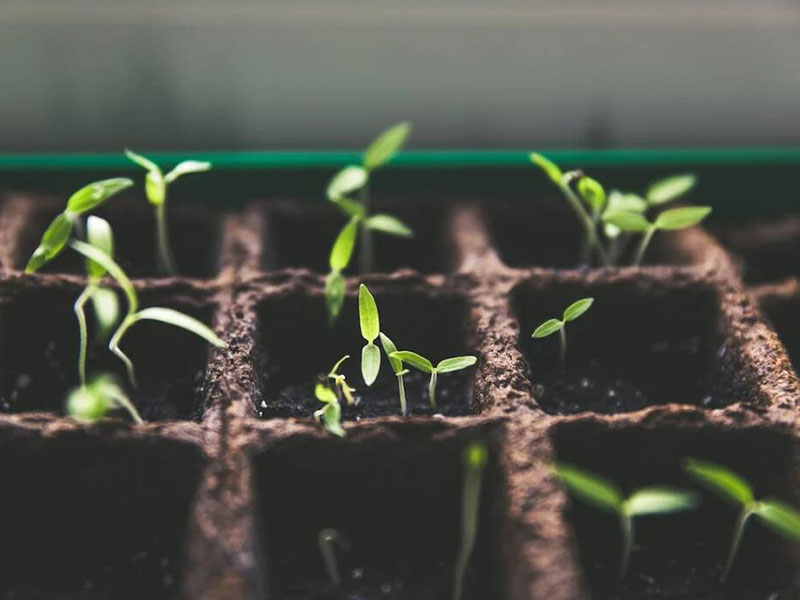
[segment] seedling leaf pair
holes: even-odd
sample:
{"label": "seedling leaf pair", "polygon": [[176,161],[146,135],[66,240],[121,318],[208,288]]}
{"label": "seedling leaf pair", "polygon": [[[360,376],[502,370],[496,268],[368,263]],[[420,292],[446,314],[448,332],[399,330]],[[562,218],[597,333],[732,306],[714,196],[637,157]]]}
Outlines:
{"label": "seedling leaf pair", "polygon": [[452,372],[465,369],[476,364],[477,360],[476,356],[460,356],[443,359],[435,367],[431,361],[417,353],[412,351],[397,351],[390,354],[390,358],[395,358],[409,365],[422,372],[430,375],[429,388],[429,400],[432,406],[436,406],[435,394],[438,377],[439,374]]}
{"label": "seedling leaf pair", "polygon": [[560,361],[561,371],[564,372],[565,368],[567,344],[565,326],[567,322],[575,320],[584,314],[592,305],[595,299],[588,297],[577,300],[569,305],[563,312],[562,319],[551,318],[539,325],[532,334],[532,337],[536,339],[547,337],[557,332],[560,334]]}
{"label": "seedling leaf pair", "polygon": [[338,437],[345,437],[346,433],[341,424],[341,409],[336,392],[326,385],[318,382],[315,388],[315,397],[326,406],[314,412],[314,417],[318,422],[321,420],[328,431],[332,434]]}
{"label": "seedling leaf pair", "polygon": [[341,401],[342,396],[350,406],[356,403],[353,394],[356,390],[347,383],[345,375],[338,372],[339,367],[348,359],[350,358],[349,355],[345,355],[334,364],[327,377],[332,381]]}

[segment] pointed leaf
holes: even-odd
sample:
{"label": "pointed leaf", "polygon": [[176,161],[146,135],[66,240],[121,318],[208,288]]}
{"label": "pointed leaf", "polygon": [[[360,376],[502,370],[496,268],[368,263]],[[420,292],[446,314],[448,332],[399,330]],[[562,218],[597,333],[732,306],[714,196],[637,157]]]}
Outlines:
{"label": "pointed leaf", "polygon": [[73,222],[71,218],[65,213],[61,213],[51,222],[42,237],[39,245],[33,253],[26,266],[25,272],[29,274],[36,272],[45,264],[60,254],[69,239],[72,232]]}
{"label": "pointed leaf", "polygon": [[[114,246],[113,233],[110,224],[104,219],[94,216],[89,216],[87,220],[87,239],[88,243],[104,252],[109,256],[113,258],[114,252],[113,250]],[[107,271],[99,264],[87,258],[87,271],[91,279],[101,279]]]}
{"label": "pointed leaf", "polygon": [[380,329],[378,310],[374,298],[366,286],[362,283],[359,289],[359,298],[358,296],[360,326],[362,337],[369,342],[373,342],[379,335]]}
{"label": "pointed leaf", "polygon": [[331,270],[335,272],[344,270],[349,264],[353,254],[358,228],[358,218],[352,218],[342,229],[338,235],[332,248],[329,261]]}
{"label": "pointed leaf", "polygon": [[350,355],[345,355],[337,361],[331,369],[329,373],[329,377],[331,376],[335,376],[338,372],[338,370],[342,363],[343,363],[350,358]]}
{"label": "pointed leaf", "polygon": [[560,186],[562,181],[562,173],[559,167],[554,163],[542,155],[537,153],[530,153],[530,160],[542,169],[551,180],[555,184]]}
{"label": "pointed leaf", "polygon": [[362,376],[367,386],[372,385],[377,378],[380,368],[380,351],[377,346],[370,342],[362,348]]}
{"label": "pointed leaf", "polygon": [[758,503],[754,512],[768,525],[775,531],[791,541],[800,542],[800,512],[791,506],[778,500],[770,499]]}
{"label": "pointed leaf", "polygon": [[199,336],[218,348],[224,348],[228,345],[223,341],[207,326],[197,319],[173,309],[161,307],[151,307],[143,309],[136,314],[137,320],[153,320],[163,322],[186,330]]}
{"label": "pointed leaf", "polygon": [[210,162],[204,161],[187,160],[180,163],[173,168],[164,178],[167,184],[174,182],[178,178],[186,174],[202,172],[210,170],[212,166]]}
{"label": "pointed leaf", "polygon": [[318,401],[325,403],[334,403],[338,402],[338,398],[334,390],[327,386],[321,383],[317,383],[315,387],[315,396]]}
{"label": "pointed leaf", "polygon": [[93,246],[77,240],[72,240],[69,245],[84,256],[100,264],[118,283],[126,295],[129,306],[129,311],[133,313],[138,309],[138,296],[129,278],[117,263],[103,251]]}
{"label": "pointed leaf", "polygon": [[536,328],[532,335],[533,338],[541,338],[546,337],[560,330],[565,325],[562,321],[553,318],[546,321]]}
{"label": "pointed leaf", "polygon": [[592,305],[594,301],[594,298],[583,298],[574,302],[564,310],[563,317],[563,321],[566,322],[573,321],[585,313]]}
{"label": "pointed leaf", "polygon": [[126,157],[146,170],[161,173],[161,169],[152,161],[144,156],[126,148],[125,153]]}
{"label": "pointed leaf", "polygon": [[459,357],[446,358],[439,362],[436,367],[437,372],[444,373],[452,372],[465,369],[476,364],[477,360],[476,356],[457,356]]}
{"label": "pointed leaf", "polygon": [[663,514],[688,510],[699,506],[699,498],[696,493],[665,487],[648,487],[635,491],[624,503],[624,510],[627,515],[632,516],[651,514]]}
{"label": "pointed leaf", "polygon": [[364,167],[368,170],[372,170],[390,161],[395,154],[402,148],[411,130],[411,126],[409,122],[403,121],[391,127],[380,134],[367,148],[364,154],[363,163]]}
{"label": "pointed leaf", "polygon": [[426,373],[431,373],[434,369],[433,365],[429,360],[414,352],[410,351],[399,351],[391,354],[390,356],[410,365],[419,370]]}
{"label": "pointed leaf", "polygon": [[613,225],[623,231],[630,232],[645,232],[652,226],[643,215],[635,212],[625,211],[614,211],[603,214],[602,219],[605,224]]}
{"label": "pointed leaf", "polygon": [[648,203],[652,205],[663,204],[675,200],[689,192],[696,184],[697,180],[696,176],[692,174],[683,174],[665,178],[652,184],[649,188],[646,195]]}
{"label": "pointed leaf", "polygon": [[602,185],[597,181],[589,177],[585,176],[578,181],[577,188],[581,197],[591,208],[593,213],[600,213],[603,209],[606,203],[606,194]]}
{"label": "pointed leaf", "polygon": [[101,338],[106,338],[120,318],[120,310],[119,299],[115,290],[104,287],[96,287],[90,297],[94,313],[98,326],[98,333]]}
{"label": "pointed leaf", "polygon": [[647,203],[644,199],[637,195],[632,193],[623,193],[617,190],[613,190],[609,193],[607,205],[605,211],[606,213],[617,212],[623,212],[644,213],[648,207]]}
{"label": "pointed leaf", "polygon": [[67,211],[74,214],[79,215],[83,214],[97,207],[111,197],[133,185],[133,180],[126,178],[112,178],[91,183],[75,192],[69,199],[67,203]]}
{"label": "pointed leaf", "polygon": [[365,224],[369,229],[400,237],[409,237],[413,236],[413,232],[408,226],[398,219],[390,215],[382,214],[376,214],[366,219]]}
{"label": "pointed leaf", "polygon": [[693,459],[687,459],[684,463],[685,470],[702,485],[739,505],[745,506],[754,502],[755,498],[750,484],[736,473],[724,466],[709,462]]}
{"label": "pointed leaf", "polygon": [[325,283],[325,291],[326,303],[330,324],[334,324],[342,309],[345,298],[346,289],[344,276],[339,271],[335,271],[328,274]]}
{"label": "pointed leaf", "polygon": [[380,335],[381,344],[386,355],[390,363],[392,369],[397,376],[403,369],[403,364],[400,359],[390,356],[397,351],[396,346],[388,336],[381,332]]}
{"label": "pointed leaf", "polygon": [[698,224],[712,211],[711,207],[703,206],[690,206],[671,209],[665,211],[659,214],[655,221],[655,225],[658,229],[667,230],[678,230],[690,227]]}
{"label": "pointed leaf", "polygon": [[570,491],[583,500],[602,510],[616,513],[621,510],[623,502],[622,494],[614,484],[603,478],[568,464],[560,463],[555,466],[555,471],[558,477]]}
{"label": "pointed leaf", "polygon": [[329,183],[327,189],[327,196],[329,200],[335,201],[347,195],[364,187],[368,180],[368,173],[363,167],[352,165],[344,168],[336,173]]}

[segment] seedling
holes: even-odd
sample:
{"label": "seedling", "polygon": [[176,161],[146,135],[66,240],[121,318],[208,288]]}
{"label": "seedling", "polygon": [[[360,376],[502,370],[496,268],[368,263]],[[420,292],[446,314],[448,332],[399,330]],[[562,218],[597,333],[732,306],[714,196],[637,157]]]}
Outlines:
{"label": "seedling", "polygon": [[83,383],[69,393],[66,404],[66,409],[69,416],[78,420],[91,423],[104,419],[111,410],[120,409],[125,410],[136,424],[144,423],[135,407],[121,388],[116,382],[113,376],[108,374],[96,375],[89,383]]}
{"label": "seedling", "polygon": [[[351,165],[344,168],[333,177],[327,188],[327,198],[349,219],[337,236],[329,258],[330,272],[326,280],[326,297],[330,320],[334,323],[340,312],[344,299],[344,279],[343,272],[349,264],[355,248],[356,239],[360,233],[361,247],[359,255],[361,273],[372,271],[374,262],[372,237],[373,231],[400,237],[411,237],[414,233],[405,223],[393,216],[386,214],[370,214],[369,181],[372,172],[392,159],[404,144],[411,130],[410,123],[402,122],[384,131],[369,145],[364,153],[361,165]],[[358,192],[359,200],[353,197]]]}
{"label": "seedling", "polygon": [[666,487],[647,487],[636,490],[625,498],[618,487],[610,481],[576,467],[563,463],[555,465],[555,472],[564,485],[577,497],[599,509],[618,516],[623,543],[618,576],[620,582],[626,574],[634,539],[633,519],[638,516],[673,513],[693,509],[699,505],[699,497],[692,492]]}
{"label": "seedling", "polygon": [[72,235],[74,228],[81,234],[82,226],[80,218],[102,204],[111,197],[131,186],[133,182],[129,179],[123,178],[113,178],[92,183],[78,190],[68,199],[66,207],[50,224],[44,233],[39,244],[28,261],[25,272],[29,274],[34,273],[61,253]]}
{"label": "seedling", "polygon": [[565,328],[567,322],[575,320],[582,315],[593,305],[594,298],[582,298],[569,305],[564,311],[561,319],[551,318],[539,325],[534,331],[532,335],[533,338],[543,338],[551,335],[556,332],[559,332],[560,340],[560,366],[562,374],[565,370],[567,344]]}
{"label": "seedling", "polygon": [[342,578],[340,573],[336,556],[336,546],[338,545],[340,549],[347,551],[351,548],[351,544],[347,537],[340,531],[332,528],[322,528],[318,534],[318,546],[329,577],[332,583],[336,587],[340,587],[342,583]]}
{"label": "seedling", "polygon": [[361,365],[363,378],[367,386],[371,386],[379,374],[381,358],[379,349],[374,343],[380,334],[380,328],[378,310],[374,298],[366,286],[362,283],[359,289],[359,317],[361,334],[367,343],[362,349],[362,360]]}
{"label": "seedling", "polygon": [[401,410],[402,416],[407,416],[407,404],[404,383],[404,377],[409,371],[404,368],[402,360],[392,357],[393,353],[397,352],[397,348],[390,338],[382,332],[380,336],[381,343],[390,365],[397,379]]}
{"label": "seedling", "polygon": [[213,331],[197,319],[173,309],[162,307],[151,307],[140,309],[138,295],[129,278],[111,257],[101,249],[77,240],[69,241],[69,246],[87,258],[95,262],[114,278],[122,289],[127,299],[127,314],[110,339],[108,347],[125,364],[129,380],[132,386],[136,388],[136,381],[133,363],[125,353],[121,350],[120,345],[125,335],[133,325],[144,320],[152,320],[167,323],[184,329],[199,336],[218,348],[228,347]]}
{"label": "seedling", "polygon": [[721,576],[721,582],[725,582],[729,574],[741,543],[745,527],[751,516],[756,516],[772,529],[793,542],[800,543],[800,511],[780,501],[772,499],[757,500],[750,484],[736,473],[724,466],[701,460],[687,459],[684,464],[686,471],[702,485],[722,498],[739,507],[739,511],[727,558]]}
{"label": "seedling", "polygon": [[147,170],[145,181],[145,193],[148,200],[154,208],[157,232],[157,244],[156,251],[159,270],[169,275],[174,275],[177,271],[170,243],[166,212],[168,187],[181,176],[187,174],[207,171],[213,166],[209,162],[189,160],[180,163],[164,176],[159,166],[145,157],[130,150],[126,150],[125,154],[132,161]]}
{"label": "seedling", "polygon": [[398,351],[390,354],[390,358],[398,359],[424,373],[430,374],[429,389],[429,400],[432,407],[436,408],[435,393],[438,377],[440,374],[453,372],[465,369],[476,364],[477,360],[476,356],[460,356],[443,359],[435,367],[430,360],[412,351]]}
{"label": "seedling", "polygon": [[461,541],[455,565],[453,587],[453,600],[460,600],[463,592],[464,578],[477,535],[481,491],[484,469],[488,461],[488,448],[484,442],[472,442],[463,451],[464,475],[462,493],[462,517],[461,521],[462,529]]}
{"label": "seedling", "polygon": [[348,404],[351,405],[355,404],[355,399],[353,394],[356,390],[347,384],[345,375],[338,373],[339,367],[351,356],[345,355],[333,366],[327,377],[333,382],[337,395],[339,399],[345,398]]}
{"label": "seedling", "polygon": [[314,417],[317,422],[322,422],[327,430],[332,434],[339,437],[345,437],[346,433],[341,424],[341,409],[337,394],[329,387],[322,383],[318,383],[315,387],[315,397],[326,406],[314,412]]}

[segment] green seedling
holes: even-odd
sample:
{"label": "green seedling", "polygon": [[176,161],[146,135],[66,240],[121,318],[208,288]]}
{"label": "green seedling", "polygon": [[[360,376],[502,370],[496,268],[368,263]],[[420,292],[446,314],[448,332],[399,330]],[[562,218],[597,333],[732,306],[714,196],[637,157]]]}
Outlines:
{"label": "green seedling", "polygon": [[341,408],[336,392],[329,387],[322,383],[318,383],[315,387],[315,396],[320,402],[324,403],[324,407],[314,412],[314,417],[317,422],[322,422],[327,430],[332,434],[338,437],[345,437],[346,433],[341,424]]}
{"label": "green seedling", "polygon": [[67,414],[73,418],[82,421],[92,423],[104,419],[110,411],[117,409],[125,410],[136,424],[142,424],[143,420],[133,404],[115,380],[113,376],[108,374],[96,375],[89,383],[83,383],[69,393],[66,404]]}
{"label": "green seedling", "polygon": [[337,236],[329,256],[330,272],[326,280],[326,297],[330,321],[334,322],[340,313],[344,298],[344,279],[343,272],[349,265],[355,248],[356,238],[360,236],[361,248],[359,255],[361,273],[372,271],[374,259],[372,236],[375,232],[401,237],[412,237],[413,231],[399,219],[387,214],[370,214],[369,184],[371,173],[391,160],[403,146],[411,130],[410,123],[401,122],[384,131],[369,145],[364,153],[361,165],[350,165],[335,174],[327,187],[327,198],[349,219]]}
{"label": "green seedling", "polygon": [[390,358],[395,358],[411,366],[424,373],[430,374],[429,388],[429,400],[432,407],[436,408],[435,393],[439,374],[454,372],[465,369],[476,364],[477,360],[476,356],[460,356],[443,359],[435,367],[430,360],[412,351],[398,351],[390,354]]}
{"label": "green seedling", "polygon": [[374,298],[366,286],[362,283],[359,289],[358,303],[359,309],[359,317],[361,334],[367,343],[362,349],[362,358],[361,365],[363,378],[367,386],[371,386],[377,378],[380,368],[380,351],[374,342],[380,336],[380,327],[378,311]]}
{"label": "green seedling", "polygon": [[533,332],[532,337],[537,339],[549,336],[556,332],[559,332],[560,340],[560,366],[562,374],[565,370],[567,343],[565,327],[567,322],[575,320],[585,313],[592,306],[594,298],[583,298],[574,302],[565,309],[561,319],[552,318],[539,325]]}
{"label": "green seedling", "polygon": [[[101,285],[101,281],[107,271],[101,265],[87,258],[86,264],[88,279],[87,285],[77,299],[74,305],[74,311],[79,324],[80,344],[78,366],[79,377],[82,384],[86,384],[86,360],[88,341],[88,335],[85,311],[85,304],[91,300],[98,327],[98,332],[101,339],[107,338],[113,327],[119,320],[119,302],[115,291]],[[89,244],[105,252],[108,256],[113,257],[113,232],[108,222],[101,218],[94,216],[89,216],[87,220],[87,240]]]}
{"label": "green seedling", "polygon": [[338,370],[345,361],[351,357],[349,355],[345,355],[333,366],[327,377],[333,382],[335,389],[340,400],[344,398],[349,405],[355,404],[355,399],[353,394],[356,390],[348,385],[345,375],[338,373]]}
{"label": "green seedling", "polygon": [[634,540],[634,518],[647,515],[675,513],[696,508],[699,504],[699,497],[691,492],[662,486],[640,488],[624,498],[618,487],[610,481],[576,467],[563,463],[555,465],[555,471],[560,480],[575,496],[601,510],[617,516],[623,541],[618,577],[621,582],[626,573]]}
{"label": "green seedling", "polygon": [[667,177],[651,184],[647,191],[645,196],[648,206],[657,206],[672,202],[684,196],[695,187],[698,178],[692,174],[680,174]]}
{"label": "green seedling", "polygon": [[669,209],[662,212],[651,222],[642,214],[629,211],[619,211],[608,213],[603,216],[604,222],[612,225],[623,231],[643,234],[635,254],[632,265],[636,266],[640,265],[651,240],[656,231],[669,231],[685,229],[699,224],[711,211],[711,207],[705,206],[689,206]]}
{"label": "green seedling", "polygon": [[133,185],[132,180],[124,178],[113,178],[92,183],[76,191],[68,200],[65,209],[53,220],[45,231],[40,242],[27,263],[25,272],[29,274],[34,273],[47,263],[57,257],[65,247],[73,233],[74,228],[81,234],[82,226],[81,217],[87,214],[121,191]]}
{"label": "green seedling", "polygon": [[138,295],[127,275],[107,253],[96,247],[77,240],[69,241],[69,246],[104,269],[107,273],[113,277],[121,288],[127,299],[127,313],[109,341],[108,347],[125,365],[130,383],[135,389],[136,383],[134,367],[132,362],[126,354],[121,350],[120,345],[125,335],[133,325],[141,321],[148,320],[158,321],[182,328],[201,337],[216,347],[223,348],[228,346],[211,329],[197,319],[173,309],[161,307],[151,307],[140,309]]}
{"label": "green seedling", "polygon": [[318,534],[318,546],[330,580],[335,587],[340,587],[342,583],[342,579],[338,565],[336,554],[336,546],[345,551],[350,551],[351,544],[347,537],[339,530],[331,528],[322,528]]}
{"label": "green seedling", "polygon": [[463,451],[464,474],[462,496],[461,542],[455,565],[453,587],[453,600],[460,600],[463,592],[464,578],[477,535],[481,490],[484,470],[488,461],[488,448],[484,442],[472,442]]}
{"label": "green seedling", "polygon": [[401,413],[404,417],[408,415],[404,381],[404,377],[409,371],[405,369],[402,360],[391,356],[397,352],[397,348],[390,338],[383,333],[380,333],[380,339],[384,352],[397,379],[401,410]]}
{"label": "green seedling", "polygon": [[213,166],[209,162],[189,160],[181,162],[165,175],[157,164],[145,157],[130,150],[126,150],[125,154],[132,161],[147,170],[145,181],[145,193],[149,202],[154,208],[156,224],[157,242],[156,252],[159,270],[163,273],[173,276],[177,271],[176,266],[170,243],[166,212],[168,187],[180,177],[187,174],[208,171]]}
{"label": "green seedling", "polygon": [[739,508],[739,512],[736,522],[727,558],[721,576],[721,582],[725,582],[731,570],[741,543],[746,524],[751,516],[756,516],[772,529],[794,543],[800,543],[800,511],[778,500],[773,499],[757,500],[750,484],[740,476],[726,467],[710,462],[693,459],[687,459],[684,464],[686,471],[703,486]]}

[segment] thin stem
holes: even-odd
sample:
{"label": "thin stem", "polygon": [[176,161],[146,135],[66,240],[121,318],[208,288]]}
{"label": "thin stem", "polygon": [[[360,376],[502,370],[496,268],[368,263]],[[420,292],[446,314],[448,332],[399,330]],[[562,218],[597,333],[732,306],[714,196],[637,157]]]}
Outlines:
{"label": "thin stem", "polygon": [[144,421],[135,406],[126,395],[121,393],[117,394],[113,394],[112,397],[117,403],[121,407],[128,412],[131,417],[136,424],[142,424]]}
{"label": "thin stem", "polygon": [[401,411],[403,417],[407,416],[407,405],[405,392],[404,379],[402,374],[398,374],[397,376],[400,401]]}
{"label": "thin stem", "polygon": [[157,247],[158,267],[161,272],[170,275],[175,275],[177,270],[171,248],[168,229],[166,211],[166,200],[155,206],[155,213],[157,229]]}
{"label": "thin stem", "polygon": [[429,400],[432,407],[436,407],[435,395],[435,391],[436,387],[438,374],[436,370],[432,370],[429,385]]}
{"label": "thin stem", "polygon": [[[580,200],[574,193],[567,183],[562,183],[559,187],[576,214],[584,229],[585,238],[581,246],[589,249],[585,252],[590,255],[593,249],[598,256],[601,265],[606,266],[609,264],[609,258],[597,235],[595,224],[592,218],[585,210]],[[589,260],[589,256],[581,257],[581,264],[588,264]]]}
{"label": "thin stem", "polygon": [[334,543],[337,543],[345,549],[349,549],[349,543],[336,529],[325,528],[320,531],[318,535],[318,545],[329,577],[334,585],[338,588],[342,582],[335,551]]}
{"label": "thin stem", "polygon": [[642,237],[634,258],[633,266],[639,266],[641,263],[646,250],[655,232],[655,228],[651,227],[646,231]]}
{"label": "thin stem", "polygon": [[364,217],[359,224],[360,228],[361,246],[359,256],[359,269],[362,275],[372,271],[374,266],[373,233],[365,224],[365,219],[370,215],[370,200],[369,187],[367,182],[361,190],[361,200],[364,210]]}
{"label": "thin stem", "polygon": [[85,304],[90,298],[94,289],[93,285],[89,284],[81,293],[74,303],[74,310],[79,324],[80,344],[79,350],[78,369],[80,381],[82,386],[86,386],[86,360],[88,340],[88,334],[85,313]]}
{"label": "thin stem", "polygon": [[131,326],[137,322],[137,316],[134,312],[133,314],[128,314],[112,337],[109,343],[109,350],[122,360],[126,367],[127,375],[132,387],[136,390],[137,386],[134,367],[132,362],[129,357],[118,347],[124,335]]}
{"label": "thin stem", "polygon": [[565,373],[566,365],[565,367],[566,361],[567,343],[565,329],[565,324],[561,323],[563,324],[559,330],[560,342],[560,367],[562,375]]}
{"label": "thin stem", "polygon": [[622,537],[622,552],[618,576],[618,580],[621,582],[624,578],[627,571],[633,543],[633,538],[634,534],[633,527],[633,522],[631,517],[623,513],[620,516],[620,525]]}
{"label": "thin stem", "polygon": [[746,505],[741,511],[737,519],[730,547],[725,566],[721,575],[720,582],[725,583],[733,564],[741,542],[746,524],[748,519],[752,513],[752,508]]}
{"label": "thin stem", "polygon": [[475,542],[477,534],[479,509],[482,481],[482,471],[474,468],[467,468],[465,472],[462,506],[462,537],[454,573],[453,592],[452,600],[460,600],[463,592],[464,577]]}

